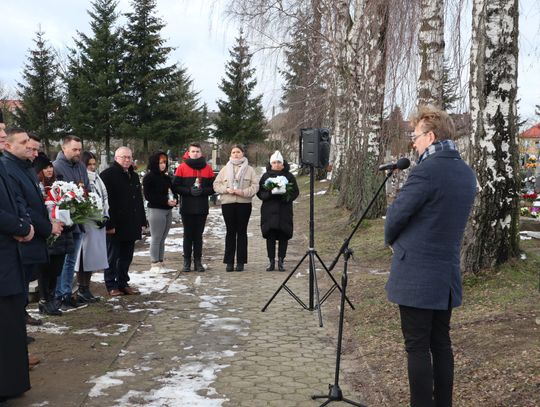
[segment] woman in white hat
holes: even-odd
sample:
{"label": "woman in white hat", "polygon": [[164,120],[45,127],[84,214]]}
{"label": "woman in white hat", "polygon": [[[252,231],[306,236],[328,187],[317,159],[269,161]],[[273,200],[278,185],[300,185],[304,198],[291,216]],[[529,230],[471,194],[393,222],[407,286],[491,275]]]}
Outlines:
{"label": "woman in white hat", "polygon": [[270,158],[270,162],[267,165],[267,171],[261,178],[259,182],[259,190],[257,195],[263,202],[261,208],[261,228],[262,234],[267,242],[267,251],[269,262],[266,271],[275,271],[275,263],[276,241],[279,241],[278,254],[278,267],[279,271],[285,271],[284,262],[286,255],[288,244],[288,240],[292,238],[293,234],[293,201],[298,197],[299,193],[298,186],[295,177],[289,172],[289,164],[283,159],[282,155],[279,151],[275,151]]}
{"label": "woman in white hat", "polygon": [[[254,169],[249,165],[248,160],[244,153],[244,147],[236,143],[232,148],[229,161],[221,170],[215,180],[213,186],[215,192],[221,194],[222,212],[226,226],[226,232],[224,261],[227,272],[238,271],[243,271],[248,259],[248,251],[247,229],[252,209],[252,199],[259,187],[258,178]],[[233,267],[236,254],[236,268]]]}

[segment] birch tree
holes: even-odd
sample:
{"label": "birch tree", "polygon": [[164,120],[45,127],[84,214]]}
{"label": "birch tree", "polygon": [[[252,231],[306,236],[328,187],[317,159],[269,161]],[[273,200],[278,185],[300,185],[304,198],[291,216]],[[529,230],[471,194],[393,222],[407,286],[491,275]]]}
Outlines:
{"label": "birch tree", "polygon": [[516,103],[518,54],[518,0],[473,0],[473,30],[471,56],[470,104],[473,129],[471,137],[472,162],[477,174],[480,191],[476,200],[468,227],[462,254],[462,265],[465,271],[476,272],[484,268],[497,265],[518,254],[518,227],[519,217],[518,200],[519,194],[517,132],[517,107]]}
{"label": "birch tree", "polygon": [[418,83],[418,104],[430,104],[442,106],[443,92],[443,78],[444,56],[444,0],[420,0],[420,27],[418,33],[418,48],[420,63],[420,73]]}

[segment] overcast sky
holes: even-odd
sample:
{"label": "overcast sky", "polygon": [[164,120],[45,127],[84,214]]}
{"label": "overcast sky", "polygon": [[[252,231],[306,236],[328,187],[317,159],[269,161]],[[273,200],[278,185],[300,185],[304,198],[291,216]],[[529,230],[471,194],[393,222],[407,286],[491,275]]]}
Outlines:
{"label": "overcast sky", "polygon": [[[176,48],[172,54],[172,62],[178,62],[184,65],[194,82],[195,90],[200,91],[200,97],[212,110],[216,109],[216,99],[225,97],[217,87],[224,75],[224,67],[229,58],[229,51],[238,35],[238,26],[223,17],[223,0],[157,0],[157,14],[167,23],[162,33],[168,45]],[[65,54],[66,46],[72,46],[76,30],[89,33],[89,17],[86,12],[90,5],[90,1],[80,0],[17,0],[3,3],[1,10],[0,59],[0,84],[14,90],[25,62],[28,50],[34,46],[32,41],[40,25],[48,41],[57,50]],[[518,96],[521,100],[519,107],[522,118],[540,121],[534,117],[534,106],[540,102],[540,7],[537,0],[520,0],[520,53],[518,82],[519,87]],[[279,76],[266,58],[261,55],[254,58],[258,74],[257,94],[264,93],[264,107],[269,115],[273,106],[278,106],[281,84]],[[119,0],[119,12],[130,11],[129,0]]]}

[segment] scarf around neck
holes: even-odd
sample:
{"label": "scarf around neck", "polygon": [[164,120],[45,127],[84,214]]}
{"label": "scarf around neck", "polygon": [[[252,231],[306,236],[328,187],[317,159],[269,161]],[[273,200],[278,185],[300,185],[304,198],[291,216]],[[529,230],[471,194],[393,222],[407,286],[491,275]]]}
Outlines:
{"label": "scarf around neck", "polygon": [[[233,188],[235,179],[237,181],[239,190],[243,183],[244,178],[248,165],[248,161],[247,157],[243,157],[239,159],[230,159],[226,166],[226,174],[229,188]],[[235,175],[235,167],[239,167],[238,172],[237,170]]]}
{"label": "scarf around neck", "polygon": [[427,147],[426,149],[418,159],[417,162],[418,164],[425,160],[429,156],[434,154],[437,152],[442,151],[457,150],[455,143],[449,139],[445,139],[434,143]]}

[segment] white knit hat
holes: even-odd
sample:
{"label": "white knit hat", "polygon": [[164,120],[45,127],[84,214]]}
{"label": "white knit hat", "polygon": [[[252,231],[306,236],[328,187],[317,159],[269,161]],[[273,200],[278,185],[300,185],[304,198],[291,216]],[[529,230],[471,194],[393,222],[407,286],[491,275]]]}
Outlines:
{"label": "white knit hat", "polygon": [[270,158],[270,163],[275,162],[279,162],[284,163],[284,160],[282,155],[277,149],[272,155]]}

